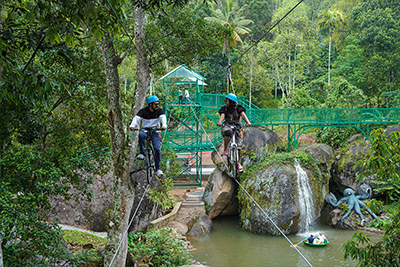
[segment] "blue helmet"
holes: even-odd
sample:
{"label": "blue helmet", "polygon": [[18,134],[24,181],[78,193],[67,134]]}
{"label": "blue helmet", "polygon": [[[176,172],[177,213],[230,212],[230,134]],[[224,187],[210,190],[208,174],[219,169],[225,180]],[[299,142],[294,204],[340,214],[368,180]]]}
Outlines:
{"label": "blue helmet", "polygon": [[159,101],[158,97],[154,95],[152,95],[148,97],[147,100],[147,104],[148,104]]}
{"label": "blue helmet", "polygon": [[226,98],[231,100],[235,102],[236,104],[237,100],[238,100],[236,95],[232,93],[228,93],[226,96]]}

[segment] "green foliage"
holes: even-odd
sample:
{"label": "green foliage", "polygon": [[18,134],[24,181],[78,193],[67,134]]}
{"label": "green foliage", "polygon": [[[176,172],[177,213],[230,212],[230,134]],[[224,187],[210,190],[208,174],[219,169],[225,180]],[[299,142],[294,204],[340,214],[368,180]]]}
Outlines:
{"label": "green foliage", "polygon": [[179,266],[189,264],[191,256],[185,249],[183,242],[177,237],[172,235],[172,229],[160,228],[162,229],[150,229],[145,233],[138,232],[135,234],[128,234],[128,250],[130,253],[134,262],[139,266]]}
{"label": "green foliage", "polygon": [[360,174],[358,178],[361,179],[366,176],[375,174],[378,179],[372,181],[380,186],[374,190],[378,193],[386,192],[392,201],[398,201],[400,194],[400,132],[392,132],[389,136],[384,133],[382,129],[378,129],[371,132],[370,135],[371,148],[367,153],[365,162],[361,161],[357,162],[357,166],[362,166],[366,171]]}
{"label": "green foliage", "polygon": [[317,138],[317,142],[326,144],[330,146],[336,150],[345,148],[347,144],[347,140],[353,135],[357,133],[357,132],[354,128],[348,127],[323,127],[325,128],[318,129],[318,130],[315,135]]}
{"label": "green foliage", "polygon": [[176,65],[191,62],[194,56],[201,57],[206,57],[215,52],[223,41],[224,37],[230,34],[230,29],[224,26],[216,25],[209,23],[201,18],[197,18],[193,13],[193,9],[189,7],[184,7],[179,9],[170,7],[156,13],[149,17],[145,30],[146,50],[147,48],[149,66],[156,68],[164,72],[163,65],[158,64],[166,59],[176,62]]}
{"label": "green foliage", "polygon": [[397,34],[400,30],[400,10],[398,7],[399,1],[391,2],[380,0],[367,0],[361,2],[352,12],[352,18],[354,21],[354,27],[355,37],[360,40],[359,45],[363,52],[363,59],[361,64],[366,68],[364,79],[366,84],[363,88],[366,88],[366,95],[379,97],[382,92],[398,90],[400,85],[392,82],[400,75],[399,69],[400,55],[393,51],[397,51],[400,41],[400,36]]}
{"label": "green foliage", "polygon": [[366,97],[363,92],[363,91],[351,85],[348,81],[341,79],[336,79],[332,81],[334,85],[330,90],[326,100],[326,108],[358,108],[366,102]]}
{"label": "green foliage", "polygon": [[73,230],[64,229],[63,231],[62,229],[63,235],[63,239],[68,243],[70,243],[76,246],[82,246],[89,243],[92,244],[94,249],[96,249],[102,246],[106,246],[106,238],[103,238],[89,233]]}
{"label": "green foliage", "polygon": [[171,177],[164,176],[166,177],[161,179],[160,180],[163,186],[160,188],[156,187],[148,190],[150,199],[161,206],[161,207],[165,209],[169,209],[173,208],[176,204],[177,202],[176,198],[171,196],[171,189],[170,189],[173,185],[173,181]]}
{"label": "green foliage", "polygon": [[400,206],[397,204],[397,209],[393,213],[389,223],[383,224],[384,235],[380,241],[374,244],[370,244],[370,239],[362,232],[354,234],[352,238],[343,245],[342,249],[344,252],[344,259],[352,258],[358,260],[358,266],[363,267],[371,266],[376,267],[390,267],[394,266],[396,267],[400,266],[399,258],[400,250],[400,240],[399,236],[400,232]]}
{"label": "green foliage", "polygon": [[365,161],[356,162],[358,166],[363,166],[366,171],[360,174],[358,179],[375,173],[377,180],[372,181],[379,185],[378,189],[373,189],[379,193],[384,192],[388,194],[393,203],[389,208],[387,213],[388,219],[384,220],[373,220],[372,225],[386,231],[381,241],[375,244],[371,244],[369,239],[362,233],[354,234],[351,240],[344,244],[343,249],[345,251],[344,258],[350,258],[359,260],[358,266],[400,266],[398,259],[400,252],[400,206],[398,200],[400,196],[399,180],[400,164],[399,166],[400,158],[400,132],[394,132],[389,135],[385,134],[382,129],[378,129],[371,132],[370,136],[371,148],[367,154]]}

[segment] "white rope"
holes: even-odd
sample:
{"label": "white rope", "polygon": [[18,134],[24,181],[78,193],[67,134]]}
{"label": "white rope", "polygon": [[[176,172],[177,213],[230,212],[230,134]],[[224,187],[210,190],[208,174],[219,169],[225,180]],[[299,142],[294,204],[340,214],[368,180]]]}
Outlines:
{"label": "white rope", "polygon": [[[312,267],[311,263],[307,260],[297,248],[288,238],[275,223],[254,199],[240,183],[236,178],[235,176],[234,178],[233,178],[235,181],[250,198],[255,204],[264,214],[267,218],[278,230],[282,235],[298,253],[306,262],[310,267]],[[211,138],[209,136],[203,127],[203,126],[200,122],[195,113],[194,112],[197,121],[198,121],[206,136],[210,141],[212,145],[213,148],[225,166],[225,167],[228,171],[228,166],[222,158],[218,151],[214,145]]]}

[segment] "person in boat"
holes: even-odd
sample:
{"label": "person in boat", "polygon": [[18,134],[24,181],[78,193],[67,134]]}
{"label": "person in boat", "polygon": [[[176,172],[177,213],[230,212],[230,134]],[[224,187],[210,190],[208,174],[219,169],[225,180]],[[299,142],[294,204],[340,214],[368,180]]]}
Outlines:
{"label": "person in boat", "polygon": [[310,237],[307,238],[308,243],[313,244],[314,240],[315,240],[312,234],[311,233]]}
{"label": "person in boat", "polygon": [[[222,136],[224,137],[224,150],[222,155],[227,155],[227,150],[229,142],[232,136],[232,130],[228,125],[233,123],[240,124],[241,117],[245,121],[248,128],[251,124],[245,113],[246,112],[245,108],[241,105],[237,103],[238,99],[236,95],[232,93],[227,94],[224,102],[225,106],[221,107],[219,111],[220,115],[219,120],[217,124],[219,126],[223,126],[221,129]],[[238,148],[239,154],[239,162],[241,157],[241,150],[243,142],[243,135],[242,131],[237,131],[235,137]],[[244,171],[242,165],[238,162],[238,171],[240,172]],[[226,124],[223,125],[223,120]]]}
{"label": "person in boat", "polygon": [[323,232],[320,232],[319,235],[316,240],[318,244],[319,243],[322,243],[320,244],[325,243],[325,239],[328,243],[329,242],[327,238],[321,233]]}

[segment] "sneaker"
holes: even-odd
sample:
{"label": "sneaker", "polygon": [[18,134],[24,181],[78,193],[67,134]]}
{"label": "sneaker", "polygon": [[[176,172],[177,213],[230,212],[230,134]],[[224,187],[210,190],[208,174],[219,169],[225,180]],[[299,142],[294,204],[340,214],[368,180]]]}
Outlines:
{"label": "sneaker", "polygon": [[238,170],[239,172],[243,172],[243,168],[241,164],[239,162],[238,165]]}
{"label": "sneaker", "polygon": [[225,155],[226,157],[227,153],[226,151],[225,151],[220,155]]}
{"label": "sneaker", "polygon": [[144,158],[145,158],[143,154],[139,154],[137,157],[138,160],[144,160]]}
{"label": "sneaker", "polygon": [[161,170],[157,170],[156,173],[157,178],[158,177],[162,177],[163,176],[163,172]]}

